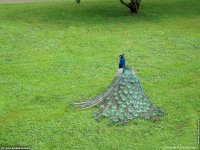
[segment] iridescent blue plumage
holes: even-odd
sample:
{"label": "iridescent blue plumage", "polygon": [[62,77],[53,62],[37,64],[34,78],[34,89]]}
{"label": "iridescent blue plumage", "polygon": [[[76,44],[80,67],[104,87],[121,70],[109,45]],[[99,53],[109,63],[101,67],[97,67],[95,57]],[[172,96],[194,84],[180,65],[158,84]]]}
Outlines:
{"label": "iridescent blue plumage", "polygon": [[119,69],[120,68],[125,68],[125,58],[123,53],[122,55],[120,55]]}

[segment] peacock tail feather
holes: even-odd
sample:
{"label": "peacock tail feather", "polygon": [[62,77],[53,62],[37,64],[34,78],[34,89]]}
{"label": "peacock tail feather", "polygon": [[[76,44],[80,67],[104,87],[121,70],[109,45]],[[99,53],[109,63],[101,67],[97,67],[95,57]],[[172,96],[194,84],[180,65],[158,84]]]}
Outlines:
{"label": "peacock tail feather", "polygon": [[148,120],[156,116],[163,116],[167,113],[164,112],[152,105],[145,95],[145,94],[140,81],[138,77],[133,72],[130,68],[123,68],[123,73],[116,76],[110,85],[103,93],[96,97],[90,100],[84,102],[74,103],[72,104],[75,106],[84,109],[90,108],[94,106],[99,106],[98,110],[93,113],[94,117],[99,121],[102,117],[106,117],[109,118],[109,124],[113,124],[118,122],[122,124],[124,124],[128,122],[128,120],[131,120],[138,117],[143,118]]}

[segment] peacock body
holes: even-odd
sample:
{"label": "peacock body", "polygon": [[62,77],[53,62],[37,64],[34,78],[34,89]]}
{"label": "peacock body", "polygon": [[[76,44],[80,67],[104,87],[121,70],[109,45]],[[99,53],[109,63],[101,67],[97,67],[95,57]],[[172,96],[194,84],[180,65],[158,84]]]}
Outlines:
{"label": "peacock body", "polygon": [[96,97],[92,99],[85,102],[75,103],[73,104],[83,109],[86,109],[94,106],[98,106],[98,108],[93,114],[97,121],[98,121],[103,117],[109,118],[109,124],[120,123],[120,124],[124,124],[131,120],[135,118],[143,118],[147,120],[148,120],[156,116],[163,116],[165,113],[151,104],[151,103],[146,97],[140,81],[139,79],[133,71],[129,68],[125,67],[122,73],[118,74],[114,79],[110,85],[103,93]]}

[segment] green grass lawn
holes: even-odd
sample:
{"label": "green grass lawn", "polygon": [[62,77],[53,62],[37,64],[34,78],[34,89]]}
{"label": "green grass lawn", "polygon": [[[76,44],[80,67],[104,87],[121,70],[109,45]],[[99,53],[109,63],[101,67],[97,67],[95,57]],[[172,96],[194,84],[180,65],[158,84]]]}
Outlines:
{"label": "green grass lawn", "polygon": [[[30,146],[33,150],[53,149],[65,149],[94,150],[98,149],[113,150],[140,150],[169,149],[173,146],[198,148],[197,139],[197,121],[200,115],[200,5],[199,0],[142,0],[141,10],[138,15],[133,15],[117,0],[83,0],[79,6],[71,0],[58,2],[27,3],[9,4],[0,4],[0,146]],[[76,102],[91,98],[101,93],[111,82],[115,75],[118,68],[118,55],[123,52],[126,56],[127,65],[135,71],[142,82],[146,94],[151,102],[162,110],[166,111],[168,115],[162,118],[156,123],[138,119],[131,121],[126,126],[108,126],[107,118],[97,123],[92,115],[95,108],[83,111],[76,110],[67,106],[67,102]]]}

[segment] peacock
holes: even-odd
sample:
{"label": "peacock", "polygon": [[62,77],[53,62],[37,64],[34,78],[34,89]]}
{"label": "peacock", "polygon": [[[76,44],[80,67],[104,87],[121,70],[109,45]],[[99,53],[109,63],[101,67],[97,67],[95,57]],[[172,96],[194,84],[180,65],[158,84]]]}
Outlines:
{"label": "peacock", "polygon": [[120,55],[119,69],[117,74],[110,85],[109,86],[104,92],[92,99],[84,102],[73,103],[73,105],[82,109],[87,109],[96,106],[98,106],[98,108],[93,114],[97,121],[99,121],[104,117],[109,119],[109,125],[114,125],[112,124],[118,123],[123,125],[127,123],[128,121],[133,119],[136,118],[142,118],[148,120],[149,120],[158,116],[164,116],[166,113],[153,105],[148,99],[145,95],[142,85],[139,78],[136,75],[131,69],[131,68],[125,66],[125,59],[124,54]]}

